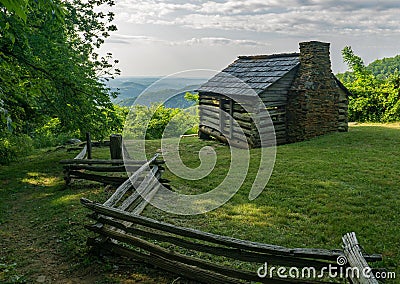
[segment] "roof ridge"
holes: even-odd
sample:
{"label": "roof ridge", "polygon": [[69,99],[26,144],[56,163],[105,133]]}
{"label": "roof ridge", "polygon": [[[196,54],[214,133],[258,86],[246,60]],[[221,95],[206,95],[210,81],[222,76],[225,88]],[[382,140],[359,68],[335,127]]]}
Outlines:
{"label": "roof ridge", "polygon": [[300,53],[280,53],[282,54],[278,54],[262,55],[258,55],[242,56],[238,56],[239,59],[269,59],[273,58],[288,57],[299,57],[300,55]]}

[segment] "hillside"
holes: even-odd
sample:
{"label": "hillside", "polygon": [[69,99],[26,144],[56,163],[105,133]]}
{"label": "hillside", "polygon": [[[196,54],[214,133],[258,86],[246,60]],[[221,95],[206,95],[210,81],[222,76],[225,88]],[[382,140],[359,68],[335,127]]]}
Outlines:
{"label": "hillside", "polygon": [[[393,74],[396,72],[400,72],[400,55],[396,55],[398,56],[388,58],[378,59],[372,62],[366,66],[367,70],[371,71],[373,75],[377,76],[377,78],[382,79],[384,79]],[[347,71],[343,73],[338,73],[336,76],[343,82],[350,82],[354,80],[354,78],[352,73],[353,72]]]}
{"label": "hillside", "polygon": [[389,58],[385,58],[376,60],[368,65],[367,68],[369,70],[376,76],[380,75],[386,77],[389,75],[393,74],[397,71],[398,73],[400,70],[400,55],[397,55],[397,56]]}
{"label": "hillside", "polygon": [[164,102],[166,98],[172,95],[173,97],[164,104],[168,107],[175,108],[186,108],[192,105],[184,99],[184,94],[188,91],[193,91],[208,79],[202,78],[178,78],[174,77],[168,78],[146,77],[120,77],[109,82],[108,85],[113,91],[117,91],[121,94],[115,99],[113,99],[113,103],[123,106],[131,106],[142,92],[146,90],[146,96],[141,99],[141,104],[149,106],[151,103],[158,102]]}

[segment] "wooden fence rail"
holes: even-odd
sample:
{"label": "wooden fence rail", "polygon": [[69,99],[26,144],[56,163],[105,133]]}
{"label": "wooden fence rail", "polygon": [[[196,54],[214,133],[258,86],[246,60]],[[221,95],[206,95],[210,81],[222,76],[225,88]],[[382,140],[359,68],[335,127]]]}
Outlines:
{"label": "wooden fence rail", "polygon": [[[140,169],[145,165],[150,166],[162,164],[165,161],[157,160],[155,156],[150,161],[145,160],[141,161],[137,160],[132,160],[125,146],[122,142],[122,135],[113,135],[109,138],[114,142],[106,141],[102,143],[96,142],[91,142],[90,133],[87,133],[86,138],[87,140],[82,150],[75,158],[62,160],[59,163],[63,165],[64,179],[67,185],[69,185],[73,179],[82,179],[99,182],[106,184],[120,185],[125,182],[127,178],[126,175],[121,176],[121,173],[134,173]],[[110,147],[111,159],[92,159],[92,146],[96,147],[106,145]]]}
{"label": "wooden fence rail", "polygon": [[358,274],[350,274],[349,276],[354,284],[378,284],[378,282],[374,276],[372,272],[373,271],[369,266],[367,262],[363,256],[358,241],[354,232],[353,233],[349,233],[343,236],[344,249],[344,253],[348,262],[351,267],[357,268]]}
{"label": "wooden fence rail", "polygon": [[[313,267],[318,270],[329,265],[339,268],[337,261],[338,257],[348,256],[341,250],[332,250],[301,248],[287,248],[280,246],[248,241],[204,232],[198,230],[182,227],[159,221],[139,215],[139,211],[123,206],[116,206],[115,199],[110,198],[106,203],[102,204],[93,202],[87,199],[81,199],[82,205],[95,212],[89,216],[96,221],[96,225],[87,225],[86,228],[100,235],[101,239],[90,239],[89,244],[103,249],[110,250],[119,254],[135,258],[164,269],[204,283],[244,283],[252,282],[269,283],[329,283],[327,279],[315,281],[319,279],[304,279],[258,278],[257,272],[219,264],[193,256],[205,253],[211,255],[228,259],[232,262],[246,264],[257,263],[262,264],[266,262],[270,265],[277,265],[287,267]],[[373,262],[382,260],[381,255],[365,255],[358,255],[365,261]],[[160,242],[169,244],[168,249],[160,245]],[[124,194],[117,193],[119,203]],[[149,187],[154,186],[150,183],[146,183]],[[189,251],[189,254],[181,253]]]}
{"label": "wooden fence rail", "polygon": [[[83,150],[74,159],[64,160],[60,162],[64,167],[65,179],[68,184],[72,178],[80,178],[107,183],[120,184],[114,193],[103,203],[98,203],[82,198],[80,203],[94,213],[88,216],[94,220],[94,224],[84,226],[89,230],[97,234],[98,238],[88,238],[88,244],[106,250],[129,257],[203,283],[277,283],[332,283],[326,272],[323,278],[304,279],[300,278],[259,277],[256,270],[266,263],[278,267],[312,268],[318,271],[329,267],[337,269],[347,267],[361,271],[369,269],[368,262],[382,261],[381,255],[368,255],[362,253],[354,232],[343,236],[344,250],[333,250],[306,248],[289,248],[213,234],[194,229],[178,226],[139,215],[163,185],[169,188],[168,181],[161,178],[164,161],[156,154],[148,160],[142,161],[131,160],[125,148],[117,147],[125,159],[114,159],[108,160],[88,159],[88,145],[93,145],[89,138]],[[364,275],[351,275],[348,280],[355,284],[378,284],[374,277],[364,277]],[[119,173],[128,172],[128,178],[98,174],[101,173]],[[337,260],[345,257],[347,261],[343,264]],[[216,262],[230,263],[234,265],[225,265]]]}
{"label": "wooden fence rail", "polygon": [[79,160],[84,159],[87,153],[87,145],[85,145],[81,152],[73,159],[75,160]]}

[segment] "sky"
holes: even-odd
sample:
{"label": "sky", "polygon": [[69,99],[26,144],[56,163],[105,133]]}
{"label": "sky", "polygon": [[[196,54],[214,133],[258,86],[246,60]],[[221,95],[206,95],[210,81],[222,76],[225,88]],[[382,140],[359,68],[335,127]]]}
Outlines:
{"label": "sky", "polygon": [[115,23],[119,31],[113,32],[101,49],[101,53],[111,52],[120,62],[118,68],[122,70],[122,76],[162,76],[193,69],[201,69],[222,70],[240,55],[269,54],[291,52],[298,52],[298,42],[316,40],[331,43],[332,68],[334,73],[347,71],[347,67],[342,61],[341,50],[346,46],[350,46],[367,64],[379,58],[390,57],[400,54],[400,0],[362,1],[322,0],[195,0],[191,1],[175,0],[115,0],[115,5],[111,10],[116,14]]}

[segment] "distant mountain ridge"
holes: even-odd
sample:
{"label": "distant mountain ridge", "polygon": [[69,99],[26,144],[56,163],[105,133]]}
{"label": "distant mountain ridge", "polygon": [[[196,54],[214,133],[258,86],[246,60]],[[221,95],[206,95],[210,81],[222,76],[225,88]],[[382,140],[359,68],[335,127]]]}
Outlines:
{"label": "distant mountain ridge", "polygon": [[162,102],[172,95],[173,97],[164,103],[166,107],[177,108],[186,108],[192,105],[184,97],[186,91],[192,91],[198,88],[203,83],[208,80],[205,78],[182,78],[170,77],[166,78],[152,77],[120,77],[108,82],[108,86],[114,91],[118,91],[119,93],[118,97],[112,100],[113,103],[123,106],[131,106],[141,94],[145,91],[144,96],[140,98],[141,104],[149,106],[151,103]]}
{"label": "distant mountain ridge", "polygon": [[388,76],[400,71],[400,55],[396,55],[398,56],[387,58],[379,59],[374,61],[367,66],[367,69],[371,71],[375,76],[379,76],[379,75],[387,77]]}
{"label": "distant mountain ridge", "polygon": [[[368,70],[375,76],[379,79],[385,79],[394,74],[397,72],[400,72],[400,55],[395,56],[387,58],[379,59],[376,60],[367,65],[366,68]],[[355,78],[353,72],[349,71],[347,71],[343,73],[338,73],[337,75],[340,80],[344,82],[350,82],[354,81]]]}

